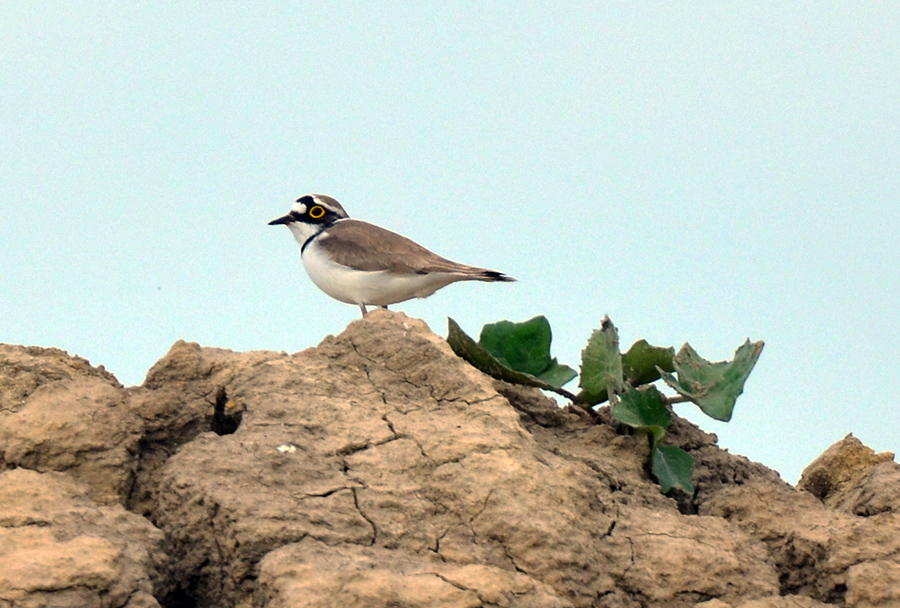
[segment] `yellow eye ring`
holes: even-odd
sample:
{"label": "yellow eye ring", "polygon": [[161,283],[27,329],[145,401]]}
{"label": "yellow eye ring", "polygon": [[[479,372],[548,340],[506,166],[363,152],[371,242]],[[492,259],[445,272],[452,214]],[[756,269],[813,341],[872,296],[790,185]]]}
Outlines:
{"label": "yellow eye ring", "polygon": [[309,216],[313,219],[319,219],[323,217],[326,213],[325,209],[321,206],[316,205],[312,207],[309,211]]}

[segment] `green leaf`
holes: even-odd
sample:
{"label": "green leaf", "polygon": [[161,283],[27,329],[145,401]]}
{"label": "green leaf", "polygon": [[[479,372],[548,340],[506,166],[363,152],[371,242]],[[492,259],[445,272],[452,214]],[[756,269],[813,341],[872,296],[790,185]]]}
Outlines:
{"label": "green leaf", "polygon": [[536,377],[550,385],[559,388],[573,379],[577,374],[572,368],[558,363],[557,359],[549,357],[552,338],[550,323],[544,316],[537,316],[527,321],[519,323],[504,321],[485,325],[482,329],[478,344],[485,349],[498,361],[509,369]]}
{"label": "green leaf", "polygon": [[763,349],[764,343],[760,341],[752,343],[748,340],[738,348],[732,361],[710,362],[699,356],[688,343],[683,346],[673,360],[677,378],[669,373],[662,371],[661,376],[669,386],[698,405],[705,413],[715,419],[728,422],[730,420],[737,397],[742,393],[745,382]]}
{"label": "green leaf", "polygon": [[619,401],[612,409],[612,415],[618,421],[637,429],[643,430],[651,434],[655,442],[661,440],[671,420],[671,414],[665,404],[664,397],[654,386],[650,386],[643,390],[630,389],[624,393]]}
{"label": "green leaf", "polygon": [[511,369],[499,361],[488,351],[468,336],[452,318],[448,318],[448,334],[447,341],[453,351],[459,356],[481,371],[495,378],[509,382],[553,391],[559,388],[531,375]]}
{"label": "green leaf", "polygon": [[478,343],[487,350],[499,361],[511,369],[537,376],[551,366],[550,349],[552,337],[549,321],[543,316],[537,316],[527,321],[519,323],[504,321],[483,325]]}
{"label": "green leaf", "polygon": [[642,339],[633,344],[622,357],[622,365],[624,374],[628,381],[633,386],[648,384],[660,378],[659,368],[668,372],[674,371],[673,360],[675,353],[674,348],[670,347],[666,348],[650,345],[646,340]]}
{"label": "green leaf", "polygon": [[537,375],[539,379],[555,387],[561,387],[572,380],[577,376],[577,372],[572,368],[566,365],[558,363],[556,358],[552,358],[549,368]]}
{"label": "green leaf", "polygon": [[621,392],[623,385],[622,357],[619,350],[617,330],[608,317],[604,317],[601,328],[592,333],[582,354],[580,385],[584,401],[591,405],[595,405],[608,399],[608,391]]}
{"label": "green leaf", "polygon": [[693,457],[682,449],[675,446],[665,446],[653,444],[651,460],[651,469],[664,494],[676,487],[690,495],[694,493],[691,477],[694,461]]}

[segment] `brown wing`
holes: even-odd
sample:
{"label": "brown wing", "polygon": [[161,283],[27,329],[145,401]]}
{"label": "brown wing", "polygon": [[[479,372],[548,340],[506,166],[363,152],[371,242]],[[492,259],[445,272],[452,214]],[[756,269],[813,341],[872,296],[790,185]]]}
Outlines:
{"label": "brown wing", "polygon": [[337,222],[316,239],[319,245],[337,262],[358,270],[371,271],[385,270],[401,274],[423,274],[435,272],[444,272],[475,276],[485,272],[485,269],[462,265],[442,257],[401,235],[369,223],[358,220],[346,219]]}

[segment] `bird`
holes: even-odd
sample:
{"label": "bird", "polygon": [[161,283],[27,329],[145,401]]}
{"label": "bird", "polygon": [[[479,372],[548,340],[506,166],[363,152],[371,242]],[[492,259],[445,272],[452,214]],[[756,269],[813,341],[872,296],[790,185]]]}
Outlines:
{"label": "bird", "polygon": [[271,220],[268,225],[286,225],[300,245],[300,256],[307,274],[316,286],[334,299],[345,303],[358,305],[363,317],[367,314],[367,306],[383,307],[415,298],[426,298],[441,288],[458,281],[511,282],[517,280],[499,271],[457,263],[440,256],[406,237],[371,223],[351,218],[335,198],[321,194],[307,194],[298,198],[287,214]]}

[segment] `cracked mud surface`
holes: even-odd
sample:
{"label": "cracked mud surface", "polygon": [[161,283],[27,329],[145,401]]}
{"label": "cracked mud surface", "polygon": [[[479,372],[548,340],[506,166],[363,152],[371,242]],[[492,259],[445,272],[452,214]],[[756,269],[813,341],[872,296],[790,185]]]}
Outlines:
{"label": "cracked mud surface", "polygon": [[[143,386],[123,389],[110,374],[54,349],[0,348],[7,365],[0,369],[0,456],[9,471],[0,475],[0,507],[21,515],[0,518],[0,607],[62,605],[69,582],[84,601],[69,605],[190,607],[233,606],[407,606],[800,608],[896,606],[890,588],[900,588],[897,465],[883,458],[841,458],[856,467],[832,479],[829,465],[815,471],[816,496],[785,485],[772,470],[717,449],[714,437],[681,420],[672,425],[672,439],[697,457],[696,496],[665,497],[646,472],[647,441],[615,425],[601,412],[599,425],[560,409],[538,391],[492,381],[456,357],[422,322],[389,311],[374,311],[316,348],[291,355],[269,352],[238,353],[180,342],[151,369]],[[71,571],[54,590],[4,575],[3,567],[38,554],[71,551],[73,546],[93,547],[93,559],[69,563]],[[84,510],[81,518],[63,517],[36,499],[22,503],[23,486],[49,484],[41,500]],[[42,522],[40,537],[29,522]]]}

